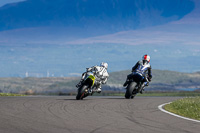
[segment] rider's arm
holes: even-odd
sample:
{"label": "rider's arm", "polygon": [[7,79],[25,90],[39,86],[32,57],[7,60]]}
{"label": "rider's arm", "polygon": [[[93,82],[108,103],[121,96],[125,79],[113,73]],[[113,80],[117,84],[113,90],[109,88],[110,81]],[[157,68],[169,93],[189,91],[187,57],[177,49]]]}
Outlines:
{"label": "rider's arm", "polygon": [[132,66],[132,72],[134,72],[138,66],[139,64],[139,62],[137,62],[133,68]]}
{"label": "rider's arm", "polygon": [[109,75],[107,71],[104,71],[102,82],[102,84],[106,84],[106,83],[108,79]]}
{"label": "rider's arm", "polygon": [[94,71],[96,66],[92,66],[94,67],[86,68],[87,73],[88,72],[90,72]]}

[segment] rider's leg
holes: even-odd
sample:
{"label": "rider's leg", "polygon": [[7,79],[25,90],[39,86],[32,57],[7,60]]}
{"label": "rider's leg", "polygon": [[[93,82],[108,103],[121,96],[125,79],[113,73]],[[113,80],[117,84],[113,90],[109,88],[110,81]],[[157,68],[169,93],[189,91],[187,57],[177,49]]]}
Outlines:
{"label": "rider's leg", "polygon": [[145,83],[143,82],[141,85],[140,92],[142,95],[143,92],[145,87]]}
{"label": "rider's leg", "polygon": [[144,77],[144,80],[142,82],[140,91],[141,95],[144,90],[145,86],[148,86],[149,84],[149,83],[146,79],[146,77]]}
{"label": "rider's leg", "polygon": [[124,84],[123,85],[124,87],[127,86],[127,85],[130,80],[132,76],[132,74],[129,74],[127,77],[127,78]]}
{"label": "rider's leg", "polygon": [[101,84],[97,85],[96,90],[97,93],[101,93],[101,85],[99,85]]}

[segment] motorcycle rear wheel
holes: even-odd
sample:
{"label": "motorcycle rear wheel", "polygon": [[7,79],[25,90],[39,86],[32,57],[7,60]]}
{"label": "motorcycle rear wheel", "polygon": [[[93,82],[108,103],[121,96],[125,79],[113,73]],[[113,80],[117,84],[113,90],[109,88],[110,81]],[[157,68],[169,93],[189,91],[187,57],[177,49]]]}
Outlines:
{"label": "motorcycle rear wheel", "polygon": [[132,82],[127,86],[125,96],[126,99],[133,99],[134,98],[136,94],[133,94],[133,91],[137,84],[138,83]]}

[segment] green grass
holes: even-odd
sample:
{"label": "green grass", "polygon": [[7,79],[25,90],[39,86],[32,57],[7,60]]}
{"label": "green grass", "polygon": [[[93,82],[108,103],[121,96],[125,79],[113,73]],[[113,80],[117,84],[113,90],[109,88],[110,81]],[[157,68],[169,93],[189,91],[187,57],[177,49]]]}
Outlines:
{"label": "green grass", "polygon": [[17,94],[9,93],[0,93],[0,96],[26,96],[22,94]]}
{"label": "green grass", "polygon": [[200,120],[200,97],[194,97],[192,98],[185,98],[177,100],[169,104],[164,106],[165,109],[170,112],[186,117],[198,120]]}
{"label": "green grass", "polygon": [[[159,97],[164,96],[169,96],[174,97],[172,96],[176,97],[176,96],[180,97],[178,96],[183,97],[196,96],[200,96],[200,92],[191,92],[184,91],[180,92],[145,92],[142,94],[138,93],[137,96],[159,96],[157,97],[161,96]],[[114,92],[102,92],[101,95],[106,96],[124,96],[125,94],[125,92],[120,92],[118,93]]]}
{"label": "green grass", "polygon": [[183,97],[194,96],[200,96],[200,92],[192,92],[182,91],[180,92],[147,92],[142,94],[138,94],[138,96],[179,96]]}

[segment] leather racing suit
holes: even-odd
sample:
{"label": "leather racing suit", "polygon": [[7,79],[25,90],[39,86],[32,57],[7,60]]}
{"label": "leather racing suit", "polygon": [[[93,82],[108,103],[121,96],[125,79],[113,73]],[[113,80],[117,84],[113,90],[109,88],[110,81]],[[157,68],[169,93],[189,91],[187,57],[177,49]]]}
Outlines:
{"label": "leather racing suit", "polygon": [[76,85],[77,89],[82,83],[87,76],[88,71],[89,72],[92,72],[96,78],[95,86],[96,88],[96,90],[99,94],[101,91],[101,84],[106,84],[106,83],[108,79],[109,75],[107,71],[107,68],[106,68],[102,66],[92,66],[94,67],[86,68],[86,72],[83,73],[81,79],[81,80],[77,86]]}
{"label": "leather racing suit", "polygon": [[142,88],[141,91],[144,87],[144,82],[150,82],[152,77],[151,70],[151,65],[145,60],[141,60],[139,61],[138,61],[132,69],[132,73],[127,76],[127,79],[123,86],[126,86],[127,85],[129,80],[132,78],[134,77],[132,76],[137,76],[137,78],[139,78],[143,79],[142,81],[142,85],[141,86]]}

